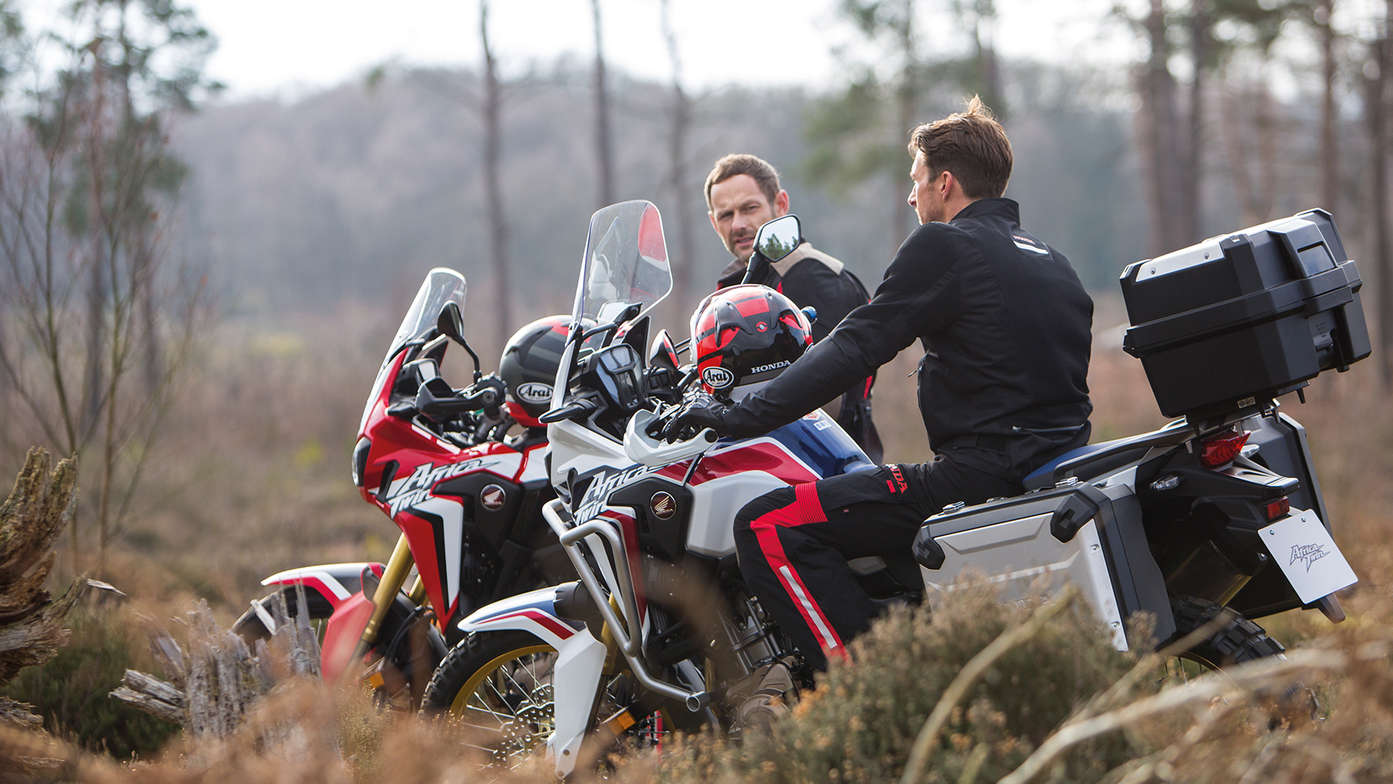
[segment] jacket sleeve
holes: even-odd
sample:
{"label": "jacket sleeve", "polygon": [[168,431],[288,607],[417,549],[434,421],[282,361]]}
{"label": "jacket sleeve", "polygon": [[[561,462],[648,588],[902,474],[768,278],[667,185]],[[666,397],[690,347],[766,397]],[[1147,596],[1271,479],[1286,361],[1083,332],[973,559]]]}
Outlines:
{"label": "jacket sleeve", "polygon": [[955,230],[943,224],[926,224],[912,233],[898,251],[870,302],[852,311],[823,341],[819,342],[760,391],[745,398],[726,412],[721,432],[738,438],[756,435],[786,424],[830,401],[864,379],[919,337],[937,332],[957,316],[960,256]]}

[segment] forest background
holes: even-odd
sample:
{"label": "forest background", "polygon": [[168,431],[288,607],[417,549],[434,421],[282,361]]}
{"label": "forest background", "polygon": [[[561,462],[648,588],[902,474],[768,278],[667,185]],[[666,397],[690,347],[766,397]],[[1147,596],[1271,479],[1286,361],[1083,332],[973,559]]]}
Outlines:
{"label": "forest background", "polygon": [[[589,212],[611,201],[646,197],[660,206],[678,285],[658,320],[676,334],[727,258],[707,223],[700,184],[713,160],[728,151],[756,152],[778,166],[809,238],[847,262],[872,288],[909,229],[907,131],[956,109],[977,93],[1001,116],[1015,147],[1016,168],[1007,195],[1020,201],[1025,224],[1069,256],[1097,303],[1093,373],[1096,439],[1116,437],[1162,422],[1138,364],[1119,350],[1125,318],[1115,281],[1124,264],[1314,205],[1333,211],[1363,275],[1376,355],[1344,376],[1318,379],[1304,411],[1333,513],[1356,543],[1382,537],[1392,423],[1380,403],[1389,383],[1393,304],[1387,179],[1393,1],[1141,0],[1096,10],[1096,46],[1124,53],[1122,67],[1100,65],[1078,47],[1062,51],[1048,15],[1031,17],[1039,47],[999,50],[1013,4],[988,0],[838,0],[825,5],[842,38],[828,56],[838,76],[796,86],[702,81],[702,61],[749,47],[796,52],[774,29],[738,30],[721,53],[687,46],[673,15],[687,0],[660,1],[648,38],[661,41],[666,76],[625,72],[605,56],[632,43],[604,35],[605,0],[577,1],[593,21],[586,52],[547,57],[502,49],[487,0],[472,5],[475,61],[422,65],[405,58],[367,67],[335,84],[258,97],[226,92],[206,67],[219,39],[192,8],[166,0],[80,0],[56,5],[0,3],[0,476],[13,474],[31,443],[79,457],[81,476],[57,579],[88,571],[121,587],[150,615],[175,615],[197,596],[231,619],[269,573],[303,563],[386,559],[397,530],[359,499],[347,476],[355,422],[390,333],[428,268],[449,265],[468,277],[467,333],[491,369],[506,336],[524,321],[567,309]],[[913,348],[880,375],[874,411],[892,461],[928,458],[909,380]],[[466,366],[446,368],[463,385]]]}

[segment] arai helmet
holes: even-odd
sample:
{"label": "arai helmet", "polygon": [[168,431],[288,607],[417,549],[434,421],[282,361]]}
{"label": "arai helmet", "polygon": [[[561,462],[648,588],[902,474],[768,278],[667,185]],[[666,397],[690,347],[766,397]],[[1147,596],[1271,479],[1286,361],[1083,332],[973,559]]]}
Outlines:
{"label": "arai helmet", "polygon": [[753,390],[754,386],[772,379],[800,356],[812,342],[811,326],[805,314],[786,296],[766,286],[755,284],[742,284],[722,289],[708,296],[697,308],[692,319],[692,349],[701,382],[706,391],[721,398],[736,399]]}

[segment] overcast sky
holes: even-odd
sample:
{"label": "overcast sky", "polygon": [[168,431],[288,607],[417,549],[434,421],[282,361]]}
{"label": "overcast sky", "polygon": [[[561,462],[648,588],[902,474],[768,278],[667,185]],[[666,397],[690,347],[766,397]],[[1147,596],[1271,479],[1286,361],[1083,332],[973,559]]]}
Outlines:
{"label": "overcast sky", "polygon": [[[190,3],[221,43],[210,64],[211,75],[229,85],[230,97],[277,92],[298,92],[339,82],[382,62],[476,65],[480,59],[477,3],[470,0],[240,0],[194,0]],[[838,78],[833,48],[855,38],[835,14],[836,0],[670,0],[679,35],[685,79],[693,88],[728,83],[793,84],[812,87]],[[1080,0],[1048,5],[1028,0],[1000,0],[999,48],[1007,56],[1076,57],[1100,64],[1126,60],[1132,43],[1112,34],[1106,47],[1099,42],[1110,0]],[[505,67],[516,69],[563,54],[586,59],[594,56],[589,0],[494,0],[489,23],[495,51]],[[603,0],[606,55],[613,67],[638,75],[667,80],[671,73],[660,25],[658,0]],[[926,16],[922,37],[928,51],[964,45],[966,35]]]}
{"label": "overcast sky", "polygon": [[[472,65],[479,64],[478,0],[183,0],[218,37],[220,45],[209,64],[210,75],[228,85],[227,99],[273,94],[289,97],[358,77],[378,63]],[[796,85],[813,88],[843,83],[845,76],[833,51],[858,39],[836,13],[838,0],[670,0],[682,56],[685,82],[695,89],[730,83]],[[1036,59],[1085,65],[1106,70],[1122,68],[1144,57],[1143,42],[1110,14],[1119,2],[1137,16],[1145,11],[1146,0],[1074,0],[1049,4],[1034,0],[996,0],[998,21],[993,32],[998,51],[1008,59]],[[563,56],[588,61],[595,51],[589,0],[492,0],[490,27],[494,48],[506,74]],[[613,68],[652,79],[670,79],[670,62],[661,31],[658,0],[602,0],[606,55]],[[921,54],[930,59],[945,52],[961,53],[968,44],[968,33],[946,13],[947,0],[921,0],[919,22]],[[1341,0],[1336,25],[1356,35],[1382,12],[1382,0]],[[32,29],[62,25],[58,11],[67,0],[20,0]]]}

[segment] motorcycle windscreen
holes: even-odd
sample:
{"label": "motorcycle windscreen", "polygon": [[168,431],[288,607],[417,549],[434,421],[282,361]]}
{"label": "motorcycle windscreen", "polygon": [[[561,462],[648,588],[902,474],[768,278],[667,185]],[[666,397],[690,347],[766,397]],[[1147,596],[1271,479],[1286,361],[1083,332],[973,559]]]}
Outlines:
{"label": "motorcycle windscreen", "polygon": [[389,346],[367,399],[358,430],[362,434],[374,404],[380,396],[390,365],[390,361],[403,344],[422,335],[436,324],[440,312],[446,303],[455,302],[463,313],[466,298],[467,284],[464,276],[452,269],[437,267],[428,272]]}
{"label": "motorcycle windscreen", "polygon": [[[589,320],[606,325],[626,307],[635,304],[642,306],[639,316],[647,312],[672,290],[672,278],[660,215],[656,206],[645,200],[632,200],[604,207],[591,216],[573,307],[573,325]],[[573,342],[563,357],[553,391],[552,407],[561,406],[575,353]]]}

